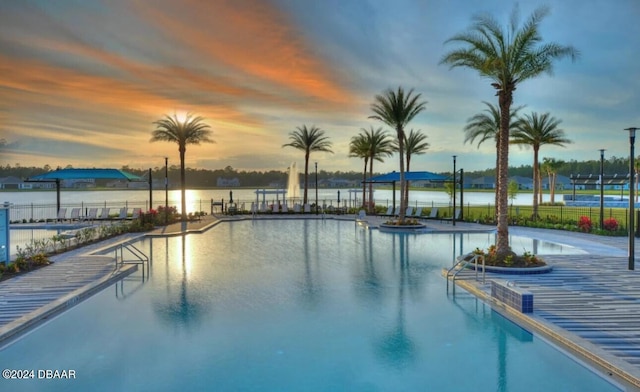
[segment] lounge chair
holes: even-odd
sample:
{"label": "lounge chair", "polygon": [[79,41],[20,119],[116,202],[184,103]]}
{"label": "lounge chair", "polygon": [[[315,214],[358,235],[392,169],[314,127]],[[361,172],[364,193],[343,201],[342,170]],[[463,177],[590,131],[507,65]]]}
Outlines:
{"label": "lounge chair", "polygon": [[383,214],[383,216],[392,216],[393,208],[393,206],[389,206],[386,212],[386,213]]}
{"label": "lounge chair", "polygon": [[132,220],[139,219],[141,214],[141,208],[134,208],[132,214],[131,218]]}
{"label": "lounge chair", "polygon": [[119,214],[118,219],[121,220],[127,219],[128,213],[128,208],[126,207],[122,207]]}
{"label": "lounge chair", "polygon": [[400,207],[396,207],[392,216],[396,217],[400,215]]}
{"label": "lounge chair", "polygon": [[362,221],[366,220],[366,211],[364,210],[360,210],[356,219],[358,221]]}
{"label": "lounge chair", "polygon": [[423,219],[438,219],[438,209],[437,207],[433,207],[431,210],[429,215],[422,218]]}
{"label": "lounge chair", "polygon": [[68,219],[72,222],[75,220],[79,221],[80,219],[80,214],[81,208],[73,208],[71,212],[70,219]]}
{"label": "lounge chair", "polygon": [[280,211],[279,205],[278,203],[274,203],[272,207],[272,212],[275,213],[279,213]]}
{"label": "lounge chair", "polygon": [[282,213],[288,213],[288,207],[286,203],[286,201],[282,206]]}
{"label": "lounge chair", "polygon": [[83,218],[83,220],[90,221],[96,220],[97,218],[98,208],[90,208],[88,211],[87,215]]}
{"label": "lounge chair", "polygon": [[300,213],[301,209],[300,204],[296,203],[294,205],[294,213]]}
{"label": "lounge chair", "polygon": [[304,203],[304,213],[311,213],[311,209],[310,204],[306,203],[305,205]]}
{"label": "lounge chair", "polygon": [[57,216],[56,221],[65,221],[66,219],[66,208],[60,208]]}
{"label": "lounge chair", "polygon": [[454,217],[447,217],[439,219],[442,221],[449,222],[450,222],[454,220],[454,218],[457,222],[460,218],[461,210],[456,208],[455,212],[454,213]]}
{"label": "lounge chair", "polygon": [[421,218],[422,214],[423,207],[417,207],[417,208],[413,214],[409,217],[416,218]]}
{"label": "lounge chair", "polygon": [[110,212],[110,208],[103,208],[100,215],[99,215],[97,219],[102,220],[107,220],[111,217],[109,216]]}
{"label": "lounge chair", "polygon": [[407,207],[405,211],[405,217],[412,217],[413,213],[413,207]]}

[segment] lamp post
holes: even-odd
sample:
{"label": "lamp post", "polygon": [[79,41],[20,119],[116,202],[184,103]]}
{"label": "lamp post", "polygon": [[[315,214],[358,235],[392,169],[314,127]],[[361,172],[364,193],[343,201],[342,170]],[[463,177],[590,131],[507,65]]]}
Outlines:
{"label": "lamp post", "polygon": [[168,157],[165,157],[165,225],[169,224],[168,223]]}
{"label": "lamp post", "polygon": [[629,162],[629,212],[628,237],[629,241],[628,258],[628,270],[634,270],[635,251],[634,247],[635,243],[634,233],[635,229],[634,218],[634,209],[635,205],[634,198],[634,179],[635,175],[634,152],[635,134],[638,127],[631,127],[624,130],[629,132],[630,153]]}
{"label": "lamp post", "polygon": [[603,178],[604,174],[603,173],[604,153],[605,149],[600,149],[600,176],[599,180],[600,184],[600,229],[603,230],[604,228],[603,222],[604,218],[604,190],[603,192],[604,187]]}
{"label": "lamp post", "polygon": [[315,200],[316,210],[316,214],[317,216],[319,212],[318,209],[318,176],[317,167],[318,165],[316,161],[315,164]]}
{"label": "lamp post", "polygon": [[452,189],[453,206],[452,225],[455,226],[456,219],[455,215],[456,205],[456,155],[453,155],[453,191]]}

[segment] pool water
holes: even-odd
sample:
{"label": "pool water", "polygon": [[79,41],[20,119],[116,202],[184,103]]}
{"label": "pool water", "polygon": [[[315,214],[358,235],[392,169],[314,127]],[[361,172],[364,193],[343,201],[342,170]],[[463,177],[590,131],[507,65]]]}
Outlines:
{"label": "pool water", "polygon": [[[256,220],[220,224],[203,234],[147,239],[136,245],[152,256],[149,280],[143,281],[140,272],[96,295],[0,351],[4,368],[75,370],[76,380],[0,380],[0,390],[25,391],[53,390],[130,391],[418,391],[612,391],[618,389],[550,345],[493,312],[490,307],[462,290],[447,295],[441,269],[450,266],[454,255],[493,243],[493,234],[389,234],[356,226],[353,222],[326,220]],[[535,242],[539,254],[577,252],[554,244]],[[535,246],[529,239],[512,238],[526,246]]]}

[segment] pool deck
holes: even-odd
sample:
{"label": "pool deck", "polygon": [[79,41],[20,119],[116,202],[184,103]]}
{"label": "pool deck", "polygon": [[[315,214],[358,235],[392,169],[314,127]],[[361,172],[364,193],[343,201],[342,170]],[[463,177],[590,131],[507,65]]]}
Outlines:
{"label": "pool deck", "polygon": [[[462,272],[455,284],[491,304],[494,309],[515,321],[538,336],[549,339],[567,351],[610,377],[611,381],[631,390],[640,390],[640,272],[628,270],[628,237],[605,237],[582,233],[518,227],[510,227],[510,234],[561,243],[584,250],[587,254],[571,255],[546,255],[543,259],[554,268],[551,273],[536,275],[505,275],[489,273],[485,283],[475,280],[475,273],[471,271]],[[134,264],[116,271],[114,258],[110,255],[91,255],[97,251],[140,236],[162,236],[201,232],[221,222],[251,219],[329,219],[354,220],[354,215],[273,215],[206,216],[199,221],[172,224],[144,234],[129,234],[86,247],[54,256],[52,265],[0,283],[0,347],[23,334],[33,327],[136,270]],[[509,280],[522,289],[532,292],[534,296],[534,313],[522,314],[492,299],[490,295],[490,279]],[[425,221],[428,230],[435,232],[492,232],[494,227],[470,223],[457,222],[455,226],[449,222]],[[388,218],[367,216],[362,222],[376,228]],[[636,252],[640,270],[640,253]]]}

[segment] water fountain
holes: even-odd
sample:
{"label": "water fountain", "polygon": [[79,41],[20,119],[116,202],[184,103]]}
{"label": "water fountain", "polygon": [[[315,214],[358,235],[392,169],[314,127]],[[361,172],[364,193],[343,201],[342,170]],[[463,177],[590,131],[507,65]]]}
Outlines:
{"label": "water fountain", "polygon": [[299,177],[295,161],[293,162],[289,168],[289,172],[287,188],[287,196],[293,206],[296,199],[300,198],[300,188]]}

